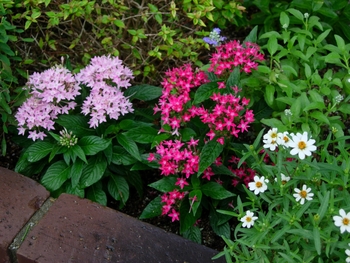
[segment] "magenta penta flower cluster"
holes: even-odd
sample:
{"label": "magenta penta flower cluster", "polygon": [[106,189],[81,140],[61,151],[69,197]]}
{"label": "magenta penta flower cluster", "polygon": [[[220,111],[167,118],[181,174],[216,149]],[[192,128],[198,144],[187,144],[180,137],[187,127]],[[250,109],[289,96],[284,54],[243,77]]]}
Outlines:
{"label": "magenta penta flower cluster", "polygon": [[74,75],[67,69],[62,66],[56,66],[42,72],[30,75],[25,88],[29,93],[29,97],[19,108],[15,116],[18,122],[18,126],[19,134],[24,135],[27,130],[29,131],[29,136],[32,140],[43,139],[46,137],[45,131],[54,130],[55,121],[60,114],[69,114],[70,110],[75,109],[77,105],[75,101],[76,97],[80,94],[82,84],[90,89],[90,94],[85,100],[81,106],[81,112],[85,115],[90,115],[89,124],[91,128],[95,128],[101,123],[106,122],[108,118],[117,120],[119,116],[133,111],[132,104],[122,93],[122,88],[127,88],[131,85],[130,81],[133,77],[131,70],[123,65],[121,60],[116,57],[103,56],[99,57],[94,57],[86,68],[82,69],[78,74]]}

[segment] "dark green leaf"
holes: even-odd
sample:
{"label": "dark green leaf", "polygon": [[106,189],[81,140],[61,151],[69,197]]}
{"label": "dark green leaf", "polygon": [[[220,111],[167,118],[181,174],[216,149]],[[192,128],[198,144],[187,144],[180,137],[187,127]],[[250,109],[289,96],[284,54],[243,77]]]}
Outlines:
{"label": "dark green leaf", "polygon": [[161,201],[161,197],[158,196],[149,203],[145,208],[139,218],[140,219],[145,219],[152,218],[158,216],[162,214],[162,210],[163,204]]}
{"label": "dark green leaf", "polygon": [[136,99],[144,101],[147,101],[155,99],[161,96],[162,94],[162,88],[146,84],[141,84],[143,85],[138,85],[130,87],[123,92],[126,97],[130,97],[130,100]]}
{"label": "dark green leaf", "polygon": [[136,142],[141,143],[147,144],[148,143],[152,143],[154,139],[158,132],[159,131],[151,127],[136,127],[138,128],[133,128],[123,133],[125,136],[131,139]]}
{"label": "dark green leaf", "polygon": [[130,138],[123,134],[118,134],[116,137],[119,144],[132,156],[139,161],[142,161],[138,148],[135,142]]}
{"label": "dark green leaf", "polygon": [[106,194],[103,190],[102,188],[102,184],[100,181],[90,186],[87,190],[86,197],[91,200],[105,206],[107,205],[107,198]]}
{"label": "dark green leaf", "polygon": [[66,128],[69,132],[71,132],[78,137],[86,136],[87,135],[91,135],[95,133],[94,130],[89,128],[88,123],[89,119],[87,117],[80,115],[75,115],[61,114],[63,115],[59,115],[58,119],[55,122]]}
{"label": "dark green leaf", "polygon": [[84,165],[84,164],[81,160],[77,159],[76,162],[74,162],[71,168],[70,175],[72,186],[74,188],[78,186],[82,173]]}
{"label": "dark green leaf", "polygon": [[41,180],[41,182],[45,187],[47,189],[50,191],[54,191],[60,188],[63,184],[69,177],[70,171],[70,167],[66,165],[66,163],[65,162],[61,160],[51,165],[46,172]]}
{"label": "dark green leaf", "polygon": [[109,146],[110,142],[109,140],[106,140],[97,136],[85,136],[78,141],[78,145],[79,145],[86,155],[94,155],[99,152],[104,150]]}
{"label": "dark green leaf", "polygon": [[240,71],[239,67],[235,67],[233,71],[231,73],[228,79],[227,80],[226,84],[226,88],[231,94],[233,86],[238,86],[240,82]]}
{"label": "dark green leaf", "polygon": [[200,155],[199,168],[197,176],[200,176],[204,171],[206,169],[212,164],[213,164],[216,159],[221,153],[223,149],[223,146],[214,139],[205,144],[205,145],[202,150]]}
{"label": "dark green leaf", "polygon": [[51,151],[53,148],[53,144],[43,141],[38,141],[29,146],[26,152],[28,153],[28,161],[31,162],[36,162],[42,159],[48,155]]}
{"label": "dark green leaf", "polygon": [[221,200],[230,197],[234,196],[234,194],[225,189],[223,186],[215,182],[210,182],[201,186],[201,189],[204,195],[208,196],[214,199]]}
{"label": "dark green leaf", "polygon": [[175,185],[176,179],[175,177],[163,177],[163,178],[155,182],[148,185],[149,186],[159,191],[164,193],[169,192],[175,189]]}
{"label": "dark green leaf", "polygon": [[206,83],[200,86],[197,90],[194,97],[193,104],[198,104],[208,99],[212,96],[214,92],[218,92],[219,91],[217,82],[209,82],[211,83]]}
{"label": "dark green leaf", "polygon": [[109,180],[108,183],[108,191],[115,200],[120,201],[121,201],[123,205],[125,204],[129,197],[129,186],[127,182],[124,177],[116,175],[111,175]]}
{"label": "dark green leaf", "polygon": [[182,234],[184,238],[188,239],[199,244],[201,244],[202,237],[201,236],[201,231],[199,227],[195,226],[191,226]]}
{"label": "dark green leaf", "polygon": [[83,188],[90,186],[95,183],[101,179],[107,167],[107,163],[105,159],[103,159],[99,156],[94,156],[88,160],[88,164],[84,166],[81,177],[80,182],[80,187]]}

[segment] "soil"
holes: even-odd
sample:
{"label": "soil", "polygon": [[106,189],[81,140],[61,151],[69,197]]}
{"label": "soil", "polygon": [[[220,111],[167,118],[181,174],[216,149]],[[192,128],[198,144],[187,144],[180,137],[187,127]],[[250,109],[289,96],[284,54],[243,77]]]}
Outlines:
{"label": "soil", "polygon": [[[122,212],[133,217],[138,218],[144,209],[148,204],[151,201],[161,193],[146,185],[161,179],[160,175],[153,171],[152,173],[146,173],[142,175],[144,184],[144,194],[141,198],[133,188],[130,189],[130,196],[125,206],[121,209],[119,209],[119,203],[109,199],[107,206]],[[215,250],[222,251],[225,245],[223,240],[211,230],[208,217],[202,217],[198,225],[202,230],[202,244]],[[6,156],[0,156],[0,166],[13,170],[14,170],[21,151],[21,148],[8,138],[7,137],[7,143],[8,147]],[[171,222],[171,218],[164,216],[160,216],[144,220],[143,221],[163,229],[166,231],[179,235],[179,222]]]}

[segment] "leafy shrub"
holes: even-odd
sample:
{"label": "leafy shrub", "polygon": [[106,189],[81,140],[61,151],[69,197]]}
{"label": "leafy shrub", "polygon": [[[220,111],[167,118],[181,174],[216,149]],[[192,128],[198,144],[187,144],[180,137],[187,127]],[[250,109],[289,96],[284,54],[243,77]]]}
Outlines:
{"label": "leafy shrub", "polygon": [[7,19],[7,8],[11,3],[11,1],[5,1],[0,4],[0,14],[1,18],[0,27],[0,111],[1,119],[0,121],[1,155],[6,155],[7,149],[7,143],[6,134],[9,134],[8,128],[9,124],[14,124],[13,113],[13,108],[16,104],[17,100],[19,100],[19,92],[15,91],[18,84],[18,77],[19,73],[23,74],[23,71],[18,70],[14,72],[14,67],[13,63],[21,60],[13,50],[11,42],[15,42],[18,40],[16,35],[24,31],[12,25]]}
{"label": "leafy shrub", "polygon": [[156,1],[107,1],[79,1],[75,0],[68,3],[61,1],[40,0],[32,1],[17,1],[11,18],[17,23],[24,26],[27,34],[35,39],[35,45],[29,49],[23,48],[27,52],[22,56],[27,58],[27,63],[38,61],[32,67],[47,65],[58,63],[61,55],[68,55],[75,66],[79,68],[87,64],[90,58],[95,55],[112,54],[119,57],[132,68],[135,75],[139,76],[139,82],[154,84],[159,81],[158,72],[162,71],[170,65],[176,64],[178,59],[199,63],[198,56],[207,47],[201,37],[206,35],[205,26],[211,20],[218,19],[222,25],[227,21],[231,21],[242,12],[243,7],[231,1],[220,1],[214,6],[212,1],[202,1],[198,2],[186,1],[172,1],[165,5],[160,4]]}
{"label": "leafy shrub", "polygon": [[134,186],[141,197],[143,190],[143,186],[139,170],[150,169],[145,154],[149,149],[157,134],[157,129],[152,127],[154,118],[147,108],[134,110],[131,100],[135,99],[145,101],[153,100],[160,95],[160,88],[148,85],[131,86],[130,81],[133,77],[131,70],[123,65],[121,60],[116,57],[103,56],[93,58],[88,66],[84,68],[77,74],[72,74],[71,71],[61,65],[56,66],[40,73],[35,73],[30,76],[26,88],[30,94],[27,100],[21,105],[16,114],[19,133],[26,136],[32,140],[23,145],[24,150],[16,166],[16,171],[29,176],[39,176],[41,183],[55,196],[65,192],[88,198],[106,206],[108,194],[119,201],[121,206],[125,205],[129,197],[129,185]]}

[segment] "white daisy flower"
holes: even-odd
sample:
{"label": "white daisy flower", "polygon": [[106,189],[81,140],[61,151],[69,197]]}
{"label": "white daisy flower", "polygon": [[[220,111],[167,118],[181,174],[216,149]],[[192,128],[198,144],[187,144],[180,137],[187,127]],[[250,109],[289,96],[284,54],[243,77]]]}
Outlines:
{"label": "white daisy flower", "polygon": [[277,144],[280,145],[285,146],[283,147],[289,148],[292,141],[289,136],[291,136],[288,132],[284,132],[282,133],[278,133],[277,136]]}
{"label": "white daisy flower", "polygon": [[343,233],[346,231],[350,233],[350,212],[348,213],[345,212],[344,209],[340,209],[339,212],[340,216],[333,216],[333,218],[335,226],[340,227],[340,232]]}
{"label": "white daisy flower", "polygon": [[304,134],[299,133],[295,134],[297,135],[291,134],[292,138],[292,140],[289,145],[292,149],[293,148],[290,152],[291,155],[295,155],[298,154],[299,158],[303,160],[304,158],[305,160],[305,156],[311,156],[311,152],[316,150],[318,148],[314,145],[315,141],[314,139],[309,139],[308,141],[308,136],[307,132],[302,133]]}
{"label": "white daisy flower", "polygon": [[300,200],[300,204],[303,205],[305,202],[305,200],[312,200],[314,195],[314,194],[310,192],[311,190],[311,188],[307,188],[307,187],[304,183],[301,190],[297,188],[294,189],[294,190],[296,193],[292,195],[296,198],[296,202],[299,202]]}
{"label": "white daisy flower", "polygon": [[346,261],[346,263],[350,263],[350,249],[346,249],[345,252],[347,256]]}
{"label": "white daisy flower", "polygon": [[[285,176],[282,172],[281,174],[281,182],[283,185],[287,183],[289,181],[290,181],[291,178],[289,176]],[[278,180],[276,177],[275,179],[276,183]]]}
{"label": "white daisy flower", "polygon": [[262,176],[260,179],[256,174],[254,177],[254,182],[252,182],[248,183],[249,189],[250,191],[254,191],[254,194],[257,195],[266,191],[267,189],[267,184],[269,181],[270,180],[264,178],[266,177]]}
{"label": "white daisy flower", "polygon": [[246,214],[242,219],[241,217],[240,221],[243,222],[242,227],[246,227],[249,228],[254,225],[254,221],[258,219],[258,217],[254,216],[254,213],[249,210],[247,212],[246,210]]}
{"label": "white daisy flower", "polygon": [[263,141],[264,145],[263,146],[264,148],[268,148],[272,151],[274,151],[276,149],[277,145],[277,128],[271,128],[263,137]]}

